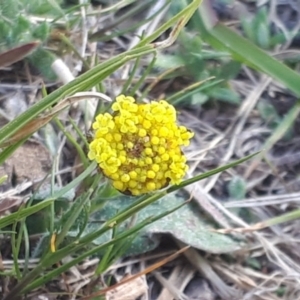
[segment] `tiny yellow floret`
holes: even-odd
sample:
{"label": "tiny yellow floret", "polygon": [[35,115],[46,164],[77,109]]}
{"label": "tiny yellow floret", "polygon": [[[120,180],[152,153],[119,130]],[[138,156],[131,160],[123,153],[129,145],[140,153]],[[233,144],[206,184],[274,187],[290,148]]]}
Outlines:
{"label": "tiny yellow floret", "polygon": [[124,186],[123,182],[116,180],[117,181],[113,181],[113,186],[118,190],[123,191],[124,190]]}
{"label": "tiny yellow floret", "polygon": [[117,142],[120,142],[122,139],[122,135],[119,133],[114,133],[113,138],[114,136],[114,140]]}
{"label": "tiny yellow floret", "polygon": [[145,137],[147,135],[147,131],[143,128],[140,128],[138,132],[138,135],[141,137]]}
{"label": "tiny yellow floret", "polygon": [[165,100],[155,101],[145,104],[136,103],[134,98],[122,95],[119,95],[116,99],[111,108],[113,113],[109,113],[99,114],[92,126],[95,132],[94,137],[89,146],[88,158],[97,162],[104,175],[110,179],[114,187],[121,192],[136,196],[154,191],[170,184],[180,184],[188,169],[186,159],[180,147],[189,145],[190,139],[195,135],[184,126],[178,126],[176,122],[177,118],[175,108]]}
{"label": "tiny yellow floret", "polygon": [[146,185],[147,189],[150,191],[152,191],[156,189],[156,186],[154,182],[148,182]]}
{"label": "tiny yellow floret", "polygon": [[130,176],[128,174],[124,174],[123,176],[122,174],[121,181],[124,183],[131,181],[130,180]]}
{"label": "tiny yellow floret", "polygon": [[159,139],[157,136],[153,136],[151,139],[151,143],[154,145],[158,145],[160,140]]}
{"label": "tiny yellow floret", "polygon": [[145,150],[144,150],[146,155],[151,156],[153,155],[153,150],[150,148],[145,148]]}
{"label": "tiny yellow floret", "polygon": [[149,165],[153,163],[153,161],[151,157],[146,157],[145,159],[145,163]]}
{"label": "tiny yellow floret", "polygon": [[154,164],[152,165],[152,169],[154,172],[158,172],[160,168],[158,164]]}
{"label": "tiny yellow floret", "polygon": [[147,172],[147,177],[152,179],[155,178],[156,173],[154,171],[150,170],[148,171]]}
{"label": "tiny yellow floret", "polygon": [[136,179],[138,175],[136,171],[131,171],[130,170],[129,175],[131,179]]}

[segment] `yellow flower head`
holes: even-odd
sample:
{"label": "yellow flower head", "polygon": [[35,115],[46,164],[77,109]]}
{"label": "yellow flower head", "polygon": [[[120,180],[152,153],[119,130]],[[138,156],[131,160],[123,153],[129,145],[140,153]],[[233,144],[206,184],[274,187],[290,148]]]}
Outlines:
{"label": "yellow flower head", "polygon": [[187,171],[186,158],[183,154],[180,147],[189,145],[189,140],[193,137],[194,133],[190,132],[187,128],[176,124],[176,112],[175,108],[164,100],[158,101],[153,101],[148,104],[136,104],[134,98],[122,95],[116,98],[116,102],[112,106],[113,114],[106,113],[98,115],[93,125],[95,132],[94,138],[90,144],[88,156],[90,160],[96,160],[105,176],[111,179],[115,188],[121,192],[133,195],[139,195],[163,188],[169,184],[179,184]]}

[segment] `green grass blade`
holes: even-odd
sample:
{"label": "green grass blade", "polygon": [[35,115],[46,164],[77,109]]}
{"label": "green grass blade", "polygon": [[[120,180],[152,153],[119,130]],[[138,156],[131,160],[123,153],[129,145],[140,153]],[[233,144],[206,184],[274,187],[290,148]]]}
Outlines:
{"label": "green grass blade", "polygon": [[77,92],[86,90],[94,86],[95,84],[104,79],[115,70],[128,61],[141,55],[148,54],[155,51],[154,47],[149,45],[137,49],[133,49],[110,59],[88,71],[67,84],[58,89],[38,102],[15,119],[0,129],[0,144],[31,120],[66,96],[69,96]]}
{"label": "green grass blade", "polygon": [[[166,216],[179,209],[183,206],[187,204],[187,202],[183,202],[183,203],[173,208],[166,212],[162,213],[157,216],[149,218],[140,223],[136,225],[107,242],[91,249],[85,252],[81,255],[75,258],[71,261],[54,270],[49,272],[46,277],[41,277],[27,286],[22,289],[22,292],[26,292],[38,287],[48,281],[52,278],[66,271],[71,267],[75,265],[80,262],[87,257],[94,255],[103,249],[115,244],[120,241],[136,233],[146,226]],[[58,252],[54,253],[52,259],[48,263],[48,265],[60,260],[59,257],[62,255]],[[79,241],[78,246],[72,245],[73,248],[78,247],[78,248],[82,247]],[[58,256],[58,257],[53,259],[54,256]],[[61,251],[65,249],[59,250]]]}
{"label": "green grass blade", "polygon": [[179,21],[180,21],[180,26],[184,26],[186,24],[202,2],[202,0],[195,0],[190,4],[188,5],[183,9],[176,15],[170,19],[165,22],[161,27],[152,34],[141,41],[136,47],[137,48],[153,41],[170,28],[171,28],[173,24]]}
{"label": "green grass blade", "polygon": [[33,206],[25,208],[21,207],[23,208],[21,210],[4,217],[0,219],[0,229],[12,224],[18,220],[20,220],[33,214],[43,209],[48,206],[55,200],[52,199],[48,199],[50,200],[43,201]]}
{"label": "green grass blade", "polygon": [[184,181],[178,185],[174,185],[167,189],[167,192],[170,193],[177,190],[196,182],[208,177],[212,176],[216,174],[224,171],[228,169],[238,165],[250,159],[258,154],[260,152],[255,152],[257,153],[252,154],[240,159],[228,164],[224,166],[222,166],[198,175]]}
{"label": "green grass blade", "polygon": [[199,14],[195,14],[192,19],[194,26],[200,33],[202,38],[212,46],[217,49],[223,51],[225,50],[231,53],[234,59],[242,62],[266,74],[282,83],[299,97],[300,95],[300,75],[281,62],[272,57],[248,40],[239,35],[224,25],[218,22],[214,14],[209,8],[209,4],[206,0],[199,9]]}

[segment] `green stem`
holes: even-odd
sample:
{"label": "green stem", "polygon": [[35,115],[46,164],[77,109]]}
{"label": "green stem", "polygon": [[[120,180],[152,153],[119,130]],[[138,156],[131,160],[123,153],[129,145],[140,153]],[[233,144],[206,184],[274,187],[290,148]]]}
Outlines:
{"label": "green stem", "polygon": [[12,229],[11,242],[12,251],[13,257],[14,267],[17,279],[20,280],[22,276],[20,271],[18,261],[19,251],[19,247],[18,247],[16,238],[17,232],[17,226],[18,222],[15,222],[13,225]]}
{"label": "green stem", "polygon": [[154,56],[152,60],[145,70],[142,75],[133,87],[131,88],[130,93],[131,96],[134,96],[136,92],[141,86],[145,81],[145,79],[150,72],[154,65],[156,60],[156,56],[154,53]]}
{"label": "green stem", "polygon": [[263,226],[263,228],[276,225],[279,224],[297,219],[299,219],[300,217],[300,209],[296,209],[296,210],[287,213],[277,217],[272,218],[268,220],[264,221],[258,224],[262,224]]}
{"label": "green stem", "polygon": [[133,67],[128,78],[124,84],[122,90],[121,94],[127,94],[127,91],[132,82],[133,79],[139,65],[141,58],[142,57],[138,57],[135,62]]}

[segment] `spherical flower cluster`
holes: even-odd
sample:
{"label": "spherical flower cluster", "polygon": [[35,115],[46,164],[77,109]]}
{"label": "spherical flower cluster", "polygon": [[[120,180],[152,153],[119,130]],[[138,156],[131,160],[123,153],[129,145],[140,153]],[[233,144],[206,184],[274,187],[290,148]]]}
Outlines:
{"label": "spherical flower cluster", "polygon": [[181,150],[180,146],[189,146],[189,140],[195,135],[185,127],[176,125],[176,112],[175,108],[164,100],[158,101],[153,101],[148,104],[136,104],[134,98],[128,96],[120,95],[112,105],[113,114],[106,113],[98,115],[92,127],[95,131],[94,139],[90,142],[88,156],[90,160],[96,160],[105,176],[111,179],[114,187],[121,192],[133,195],[139,195],[163,188],[169,184],[179,184],[187,171],[186,159]]}

